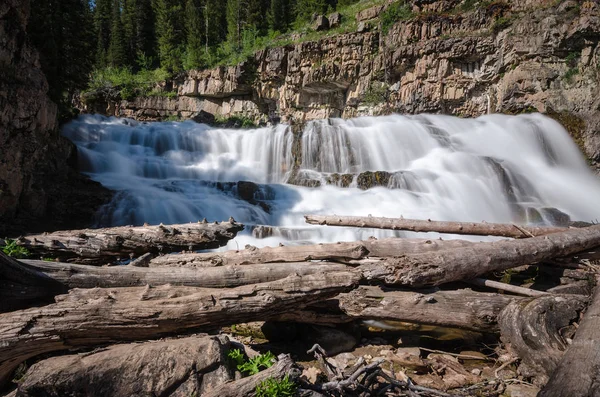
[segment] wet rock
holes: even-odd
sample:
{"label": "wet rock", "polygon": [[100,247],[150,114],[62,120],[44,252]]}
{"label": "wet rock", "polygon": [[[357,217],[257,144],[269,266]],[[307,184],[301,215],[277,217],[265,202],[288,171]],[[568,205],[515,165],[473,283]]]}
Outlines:
{"label": "wet rock", "polygon": [[567,227],[571,224],[571,219],[569,215],[555,208],[546,208],[548,207],[539,209],[542,216],[549,222],[553,225],[558,226]]}
{"label": "wet rock", "polygon": [[390,172],[380,171],[372,172],[368,171],[359,174],[357,178],[357,185],[360,189],[365,190],[378,186],[382,186],[387,187],[389,183],[391,176]]}
{"label": "wet rock", "polygon": [[326,178],[327,184],[334,185],[340,187],[349,187],[352,183],[354,179],[354,175],[352,174],[341,174],[335,173],[330,175]]}
{"label": "wet rock", "polygon": [[259,186],[255,183],[247,181],[238,181],[237,184],[237,192],[240,198],[244,200],[249,202],[254,201],[256,195],[259,190]]}
{"label": "wet rock", "polygon": [[217,388],[222,384],[234,379],[234,372],[228,367],[227,356],[230,341],[225,337],[203,336],[188,337],[188,338],[165,340],[133,344],[114,345],[98,352],[56,357],[44,360],[32,366],[17,389],[17,396],[37,396],[56,397],[69,395],[106,397],[113,396],[155,395],[168,396],[182,396],[198,395]]}

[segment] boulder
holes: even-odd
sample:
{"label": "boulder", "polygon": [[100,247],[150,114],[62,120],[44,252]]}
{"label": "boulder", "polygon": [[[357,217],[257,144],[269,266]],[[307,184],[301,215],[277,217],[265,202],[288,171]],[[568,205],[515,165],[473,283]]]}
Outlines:
{"label": "boulder", "polygon": [[329,27],[332,28],[334,28],[340,26],[342,22],[342,15],[338,12],[334,12],[328,16],[329,23]]}
{"label": "boulder", "polygon": [[330,25],[328,18],[323,15],[317,15],[313,23],[313,27],[316,31],[320,31],[329,29]]}

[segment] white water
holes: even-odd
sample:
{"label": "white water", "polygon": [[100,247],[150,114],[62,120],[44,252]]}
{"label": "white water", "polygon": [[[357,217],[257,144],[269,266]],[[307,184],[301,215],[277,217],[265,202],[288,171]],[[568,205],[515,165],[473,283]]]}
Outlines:
{"label": "white water", "polygon": [[[303,221],[303,214],[367,215],[423,219],[529,223],[552,222],[551,212],[543,208],[554,208],[567,214],[574,220],[592,221],[600,218],[600,181],[591,173],[577,147],[559,124],[544,116],[535,114],[516,116],[488,115],[473,120],[437,115],[369,117],[347,120],[333,119],[310,123],[302,134],[302,175],[322,182],[322,187],[310,188],[286,184],[294,163],[292,151],[293,133],[285,125],[251,130],[216,129],[192,122],[139,123],[131,120],[85,115],[64,126],[62,133],[78,145],[81,170],[109,188],[119,191],[112,203],[99,214],[99,225],[178,223],[200,220],[227,220],[230,216],[247,225],[248,232],[229,245],[274,245],[288,238],[304,241],[336,241],[388,235],[392,232],[308,226]],[[324,184],[330,173],[359,173],[365,171],[386,171],[394,173],[387,186],[361,190],[356,187],[356,178],[348,189]],[[215,182],[251,181],[262,185],[254,198],[269,204],[263,207],[240,199],[235,185]],[[257,240],[249,234],[250,226],[262,224],[284,227],[275,237]]]}

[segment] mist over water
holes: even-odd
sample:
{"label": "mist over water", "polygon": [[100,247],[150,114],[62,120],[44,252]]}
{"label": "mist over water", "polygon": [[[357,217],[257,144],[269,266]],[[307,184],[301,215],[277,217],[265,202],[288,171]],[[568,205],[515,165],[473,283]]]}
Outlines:
{"label": "mist over water", "polygon": [[[92,115],[81,116],[63,127],[63,134],[78,146],[80,170],[105,186],[118,192],[113,201],[98,213],[98,226],[194,222],[205,217],[208,221],[227,220],[230,216],[247,225],[245,234],[229,244],[232,248],[250,243],[257,246],[274,245],[282,241],[298,243],[355,240],[374,235],[380,237],[392,235],[390,231],[309,226],[304,223],[304,214],[366,215],[441,220],[536,223],[556,223],[568,216],[573,220],[592,221],[600,218],[600,181],[588,168],[579,150],[563,128],[550,118],[537,114],[516,116],[490,115],[469,119],[435,115],[367,117],[348,120],[333,119],[310,122],[297,139],[286,125],[248,130],[217,129],[190,121],[150,123]],[[361,190],[356,176],[366,171],[385,171],[389,178],[383,185]],[[250,229],[255,225],[270,225],[278,228],[257,228],[254,238]],[[285,183],[291,178],[296,181],[316,187],[297,186]],[[343,174],[348,187],[343,187],[339,177]],[[249,181],[259,185],[239,183]]]}

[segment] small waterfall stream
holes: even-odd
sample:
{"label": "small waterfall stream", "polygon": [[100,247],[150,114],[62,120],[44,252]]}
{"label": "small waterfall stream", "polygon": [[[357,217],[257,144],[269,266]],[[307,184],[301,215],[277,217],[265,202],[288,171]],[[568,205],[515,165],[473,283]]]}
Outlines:
{"label": "small waterfall stream", "polygon": [[[118,192],[113,201],[98,213],[98,224],[104,226],[191,222],[204,218],[210,221],[233,218],[247,225],[247,232],[229,244],[234,248],[248,243],[261,246],[293,241],[298,243],[354,240],[372,236],[389,236],[394,232],[308,226],[304,223],[303,214],[365,215],[444,220],[532,223],[561,223],[567,219],[589,221],[600,219],[600,180],[589,170],[581,153],[563,128],[550,118],[537,114],[515,116],[491,115],[470,119],[436,115],[366,117],[349,120],[332,119],[310,122],[298,137],[286,125],[248,130],[218,129],[190,121],[150,123],[92,115],[81,116],[63,127],[63,134],[78,146],[80,169],[93,179]],[[258,227],[251,233],[253,225],[268,225],[272,227]]]}

